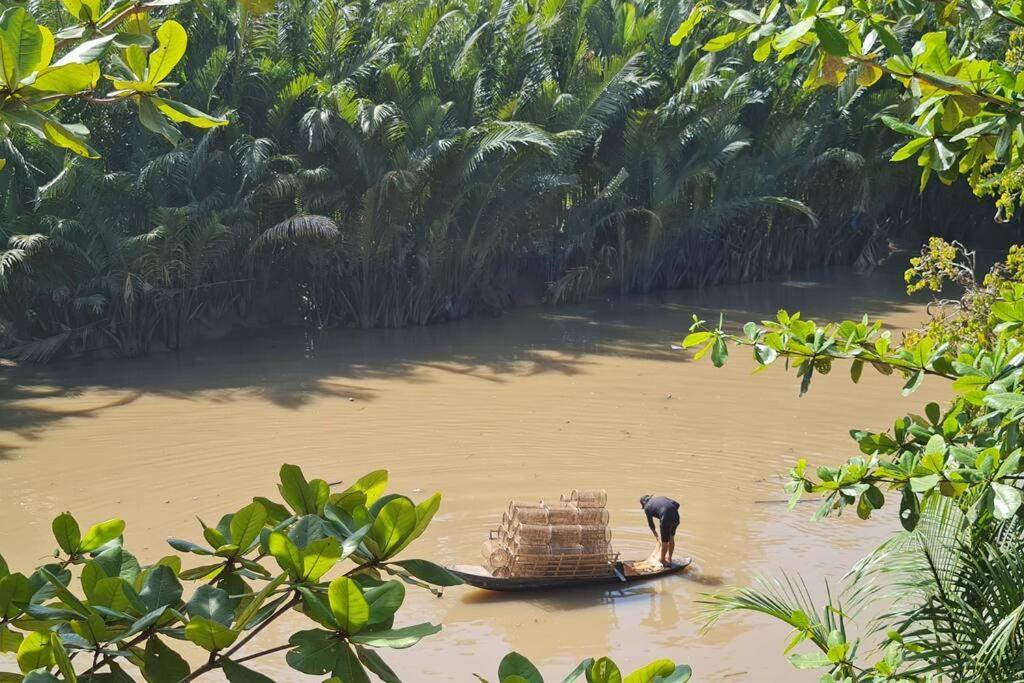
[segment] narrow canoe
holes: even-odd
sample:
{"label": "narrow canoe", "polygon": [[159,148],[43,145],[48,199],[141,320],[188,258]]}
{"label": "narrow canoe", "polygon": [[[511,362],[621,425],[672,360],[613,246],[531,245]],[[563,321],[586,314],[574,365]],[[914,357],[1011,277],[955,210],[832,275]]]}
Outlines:
{"label": "narrow canoe", "polygon": [[680,562],[674,562],[671,566],[644,572],[635,570],[634,565],[640,565],[642,561],[616,562],[616,573],[606,576],[574,577],[563,576],[557,577],[495,577],[485,567],[478,565],[457,565],[446,568],[471,586],[496,591],[524,591],[596,585],[615,585],[659,578],[682,571],[692,564],[692,558],[687,557]]}

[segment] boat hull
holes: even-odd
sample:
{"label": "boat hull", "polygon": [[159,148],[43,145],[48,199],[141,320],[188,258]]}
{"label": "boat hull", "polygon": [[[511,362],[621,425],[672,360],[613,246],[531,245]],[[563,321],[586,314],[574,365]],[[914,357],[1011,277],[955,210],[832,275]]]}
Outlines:
{"label": "boat hull", "polygon": [[632,568],[640,561],[616,562],[616,573],[606,576],[574,577],[494,577],[484,567],[477,565],[457,565],[446,568],[469,585],[491,591],[530,591],[600,585],[618,585],[650,580],[681,572],[691,565],[692,559],[687,557],[684,561],[675,563],[668,567],[649,572],[638,572]]}

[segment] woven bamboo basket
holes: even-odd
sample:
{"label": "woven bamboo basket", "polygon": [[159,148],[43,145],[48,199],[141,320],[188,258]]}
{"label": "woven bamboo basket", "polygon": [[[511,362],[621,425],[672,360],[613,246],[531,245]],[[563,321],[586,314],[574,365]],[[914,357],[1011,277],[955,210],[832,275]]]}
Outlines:
{"label": "woven bamboo basket", "polygon": [[516,509],[527,509],[544,508],[545,504],[541,501],[534,501],[512,500],[509,504],[508,513],[510,518],[514,518]]}
{"label": "woven bamboo basket", "polygon": [[547,507],[533,508],[524,508],[518,507],[513,510],[511,520],[513,524],[519,523],[520,524],[545,525],[550,523],[550,512]]}
{"label": "woven bamboo basket", "polygon": [[580,526],[580,543],[587,545],[591,545],[603,543],[608,544],[611,540],[611,531],[609,527],[602,525],[588,525],[586,526]]}
{"label": "woven bamboo basket", "polygon": [[577,523],[583,526],[607,526],[610,522],[610,516],[609,511],[605,508],[577,508],[578,512],[577,517]]}
{"label": "woven bamboo basket", "polygon": [[513,537],[520,543],[535,545],[543,545],[552,543],[552,529],[557,527],[553,527],[549,525],[534,525],[520,524],[514,526],[512,530]]}
{"label": "woven bamboo basket", "polygon": [[482,549],[482,554],[491,569],[510,566],[512,560],[512,553],[498,541],[489,540],[484,542]]}
{"label": "woven bamboo basket", "polygon": [[574,525],[580,523],[580,509],[576,506],[571,504],[569,505],[563,505],[549,508],[548,517],[548,523],[554,525]]}
{"label": "woven bamboo basket", "polygon": [[583,490],[573,489],[570,494],[569,500],[581,508],[604,508],[607,504],[607,494],[605,490]]}

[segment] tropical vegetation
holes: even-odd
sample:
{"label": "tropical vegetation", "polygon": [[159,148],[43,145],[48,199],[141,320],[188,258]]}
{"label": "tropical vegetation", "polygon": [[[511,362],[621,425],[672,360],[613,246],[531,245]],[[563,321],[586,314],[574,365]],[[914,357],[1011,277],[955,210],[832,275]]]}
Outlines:
{"label": "tropical vegetation", "polygon": [[[90,130],[89,144],[103,159],[89,160],[43,144],[16,127],[3,143],[8,166],[0,181],[0,345],[9,357],[36,361],[100,349],[129,358],[236,327],[424,324],[502,310],[525,288],[553,304],[600,291],[633,292],[755,278],[816,264],[847,263],[884,253],[888,236],[919,220],[951,226],[987,221],[991,209],[959,196],[927,190],[928,202],[918,201],[916,172],[885,162],[902,138],[882,122],[903,105],[897,86],[866,88],[850,78],[836,92],[807,92],[796,77],[812,56],[799,54],[776,64],[702,48],[728,18],[706,18],[677,49],[669,40],[691,5],[617,0],[448,0],[339,3],[331,0],[280,3],[215,0],[196,4],[149,3],[139,45],[180,23],[191,37],[174,76],[177,111],[210,111],[230,125],[179,132],[162,119],[139,116],[166,99],[164,81],[113,94],[68,97],[58,106]],[[113,75],[145,49],[120,37],[134,29],[113,17],[82,30],[117,32],[96,60]],[[42,27],[64,23],[66,10],[43,2],[35,16]]]}
{"label": "tropical vegetation", "polygon": [[[287,464],[280,469],[279,501],[261,496],[210,526],[200,520],[202,542],[168,538],[174,552],[145,567],[124,545],[125,521],[115,518],[83,528],[70,513],[62,513],[51,522],[56,548],[52,561],[27,574],[11,570],[0,556],[0,652],[13,652],[22,674],[0,673],[0,679],[31,683],[87,681],[185,683],[215,672],[233,683],[265,683],[275,680],[245,665],[250,661],[280,652],[292,670],[338,683],[400,680],[380,653],[409,647],[441,630],[437,623],[402,624],[398,614],[409,586],[441,595],[444,588],[461,584],[457,577],[431,561],[397,557],[425,531],[441,505],[438,493],[416,504],[404,495],[387,493],[387,471],[372,471],[338,493],[322,479],[307,479],[299,467]],[[586,659],[565,680],[584,678],[589,683],[685,683],[690,677],[690,668],[659,659],[623,678],[614,661]],[[503,683],[543,683],[537,668],[515,652],[501,661],[497,680]],[[285,643],[260,643],[268,626],[282,618],[292,632]],[[187,647],[199,651],[201,658],[182,656]],[[181,582],[195,584],[187,596]]]}

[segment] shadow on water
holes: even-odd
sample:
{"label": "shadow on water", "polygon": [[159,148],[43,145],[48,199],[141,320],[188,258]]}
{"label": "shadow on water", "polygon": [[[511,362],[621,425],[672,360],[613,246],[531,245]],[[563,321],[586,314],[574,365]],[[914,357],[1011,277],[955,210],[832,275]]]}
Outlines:
{"label": "shadow on water", "polygon": [[[194,350],[130,361],[106,360],[67,362],[42,367],[24,366],[0,371],[0,431],[10,431],[27,440],[38,439],[50,427],[64,420],[96,418],[147,395],[217,402],[259,399],[287,409],[298,409],[320,398],[375,401],[379,390],[365,384],[381,379],[399,378],[408,383],[436,381],[437,373],[450,373],[500,386],[513,378],[555,373],[570,376],[587,374],[593,356],[601,355],[684,363],[690,356],[670,349],[687,332],[693,314],[715,321],[720,311],[738,327],[744,320],[772,317],[779,307],[829,319],[867,315],[883,317],[912,307],[895,267],[887,267],[867,276],[846,271],[775,282],[744,284],[630,297],[602,297],[583,304],[553,308],[534,307],[510,311],[499,318],[467,320],[429,327],[383,330],[330,329],[319,334],[312,345],[299,329],[264,335],[246,335],[216,341]],[[53,402],[71,398],[95,404],[67,409]],[[16,446],[0,442],[0,459],[11,457]],[[95,397],[96,392],[111,392],[109,399]]]}

